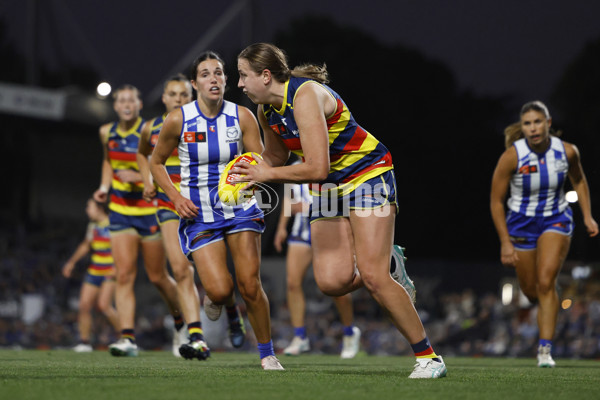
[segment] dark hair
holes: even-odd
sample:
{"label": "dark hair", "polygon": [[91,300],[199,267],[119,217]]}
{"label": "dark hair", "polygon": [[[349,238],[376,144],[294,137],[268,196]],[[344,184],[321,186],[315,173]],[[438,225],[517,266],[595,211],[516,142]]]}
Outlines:
{"label": "dark hair", "polygon": [[184,74],[180,73],[174,75],[167,79],[164,83],[164,88],[165,90],[169,83],[174,81],[176,82],[180,82],[189,83],[189,81]]}
{"label": "dark hair", "polygon": [[274,45],[269,43],[256,43],[247,47],[238,55],[238,59],[243,59],[247,60],[251,69],[256,73],[260,73],[266,69],[270,71],[272,77],[277,81],[282,83],[286,81],[292,76],[312,79],[320,83],[325,84],[329,82],[327,69],[325,64],[321,65],[309,64],[303,64],[290,70],[285,52],[281,49]]}
{"label": "dark hair", "polygon": [[126,84],[119,86],[113,93],[113,99],[116,100],[118,96],[119,93],[126,90],[130,90],[134,92],[140,101],[141,99],[142,101],[142,95],[139,89],[136,87],[130,84]]}
{"label": "dark hair", "polygon": [[213,51],[205,51],[198,56],[194,61],[191,66],[189,73],[189,79],[195,81],[197,76],[197,69],[200,63],[207,60],[212,59],[216,60],[221,63],[224,69],[225,67],[225,63],[219,54]]}

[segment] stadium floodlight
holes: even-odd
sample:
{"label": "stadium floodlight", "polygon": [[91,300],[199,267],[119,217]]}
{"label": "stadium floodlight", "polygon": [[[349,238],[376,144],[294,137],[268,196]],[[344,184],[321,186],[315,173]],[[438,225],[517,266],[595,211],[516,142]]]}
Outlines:
{"label": "stadium floodlight", "polygon": [[576,192],[574,191],[569,191],[565,194],[566,200],[570,203],[576,203],[578,200],[578,196]]}
{"label": "stadium floodlight", "polygon": [[108,96],[111,92],[112,88],[110,84],[106,82],[102,82],[98,84],[97,89],[97,94],[102,97],[104,97]]}

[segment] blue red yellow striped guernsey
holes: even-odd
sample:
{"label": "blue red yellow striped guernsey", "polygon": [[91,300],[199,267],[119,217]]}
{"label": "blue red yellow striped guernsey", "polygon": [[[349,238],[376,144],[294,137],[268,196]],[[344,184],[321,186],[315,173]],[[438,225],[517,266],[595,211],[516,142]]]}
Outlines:
{"label": "blue red yellow striped guernsey", "polygon": [[[181,169],[181,164],[177,148],[175,148],[173,152],[166,161],[165,165],[168,174],[171,180],[178,191],[180,191],[180,187],[181,177],[180,173]],[[158,142],[158,138],[167,114],[166,113],[161,116],[154,118],[150,123],[151,128],[150,135],[150,144],[153,149]],[[163,190],[159,185],[155,185],[157,189],[157,197],[156,195],[158,209],[166,209],[176,213],[175,207]]]}
{"label": "blue red yellow striped guernsey", "polygon": [[150,215],[156,213],[157,209],[154,203],[149,203],[144,200],[142,196],[143,192],[143,183],[141,180],[133,183],[124,182],[119,179],[117,172],[121,170],[132,170],[139,172],[136,155],[140,137],[143,120],[140,116],[135,124],[128,131],[124,132],[119,129],[117,121],[110,128],[107,144],[108,148],[108,156],[113,172],[109,209],[123,215],[136,216]]}
{"label": "blue red yellow striped guernsey", "polygon": [[88,268],[87,272],[92,275],[97,276],[112,276],[115,274],[114,261],[111,251],[110,235],[108,230],[109,222],[108,217],[106,219],[97,223],[91,222],[88,226],[87,236],[91,243],[91,248],[92,252],[91,257],[91,262]]}
{"label": "blue red yellow striped guernsey", "polygon": [[295,96],[298,90],[305,84],[312,82],[321,86],[330,93],[337,103],[336,111],[326,119],[328,129],[329,141],[330,170],[327,178],[318,184],[311,184],[311,194],[318,196],[322,185],[326,183],[333,183],[338,185],[338,196],[343,196],[355,190],[358,185],[393,168],[391,153],[387,148],[372,135],[360,126],[354,119],[348,108],[339,95],[328,86],[307,78],[292,77],[286,82],[282,108],[278,110],[271,105],[264,105],[263,111],[268,123],[275,133],[279,135],[289,149],[304,160],[300,139],[300,133],[293,114]]}

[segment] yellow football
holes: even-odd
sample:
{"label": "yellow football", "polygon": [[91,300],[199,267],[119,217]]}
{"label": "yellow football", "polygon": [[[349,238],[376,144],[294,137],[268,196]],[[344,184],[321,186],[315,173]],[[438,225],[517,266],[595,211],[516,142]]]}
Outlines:
{"label": "yellow football", "polygon": [[259,154],[255,153],[247,152],[236,157],[228,163],[221,175],[218,186],[218,194],[220,201],[224,204],[231,206],[235,206],[243,203],[249,200],[253,195],[255,187],[253,186],[249,187],[244,190],[240,190],[249,184],[247,182],[242,182],[238,183],[232,182],[233,179],[244,175],[236,174],[229,174],[230,169],[238,162],[244,162],[252,164],[257,164],[256,158],[263,159]]}

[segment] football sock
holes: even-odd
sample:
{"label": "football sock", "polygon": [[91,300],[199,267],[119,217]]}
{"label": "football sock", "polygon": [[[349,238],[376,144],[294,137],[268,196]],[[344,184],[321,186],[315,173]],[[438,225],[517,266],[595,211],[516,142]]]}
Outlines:
{"label": "football sock", "polygon": [[415,344],[411,344],[412,349],[415,354],[416,358],[429,358],[434,360],[438,362],[441,362],[437,355],[433,350],[427,336],[426,338]]}
{"label": "football sock", "polygon": [[131,342],[134,343],[136,342],[135,337],[134,329],[123,329],[121,332],[121,336],[123,339],[127,339]]}
{"label": "football sock", "polygon": [[189,323],[188,325],[188,329],[189,337],[190,341],[204,340],[202,327],[201,326],[201,322],[199,321],[197,322]]}
{"label": "football sock", "polygon": [[262,359],[268,356],[275,356],[272,340],[266,343],[258,343],[258,349],[260,354],[260,358]]}
{"label": "football sock", "polygon": [[343,329],[343,335],[346,336],[352,336],[353,334],[353,325],[348,325],[350,326],[345,326]]}
{"label": "football sock", "polygon": [[304,326],[300,327],[295,327],[294,330],[294,334],[302,339],[305,339],[307,335],[306,334],[306,327]]}
{"label": "football sock", "polygon": [[181,329],[184,325],[184,320],[182,315],[178,315],[180,316],[173,316],[174,322],[174,324],[176,331],[182,330]]}
{"label": "football sock", "polygon": [[233,305],[229,306],[225,306],[225,311],[226,309],[227,316],[229,323],[232,323],[239,319],[239,310],[237,306],[238,305],[234,303]]}

